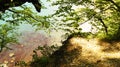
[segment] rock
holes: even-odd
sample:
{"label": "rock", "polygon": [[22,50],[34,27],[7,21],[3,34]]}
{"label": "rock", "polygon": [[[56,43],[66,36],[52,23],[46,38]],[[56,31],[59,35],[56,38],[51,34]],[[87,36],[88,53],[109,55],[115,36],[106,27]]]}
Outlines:
{"label": "rock", "polygon": [[14,53],[10,53],[9,56],[9,57],[13,57],[15,54]]}

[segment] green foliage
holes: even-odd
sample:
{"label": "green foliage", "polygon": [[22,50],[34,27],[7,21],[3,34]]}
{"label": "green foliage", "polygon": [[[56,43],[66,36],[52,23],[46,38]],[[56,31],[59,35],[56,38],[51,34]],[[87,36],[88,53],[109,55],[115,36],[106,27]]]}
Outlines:
{"label": "green foliage", "polygon": [[[51,24],[50,23],[48,18],[46,17],[48,16],[40,16],[38,12],[35,11],[33,6],[31,5],[29,6],[25,4],[22,5],[20,1],[20,3],[21,5],[18,7],[12,7],[4,12],[3,14],[1,11],[0,16],[0,20],[2,20],[9,23],[16,25],[18,25],[22,23],[27,23],[33,25],[35,27],[37,27],[37,30],[42,30],[40,29],[48,30],[49,32],[49,28]],[[44,4],[40,1],[40,4],[38,2],[34,1],[36,2],[33,2],[33,4],[38,11],[39,11],[40,8],[45,9],[45,8]],[[41,3],[42,4],[42,8],[40,5]],[[4,11],[7,7],[4,9],[3,7]],[[17,0],[15,3],[18,2]],[[8,5],[9,7],[9,4]]]}
{"label": "green foliage", "polygon": [[[57,0],[57,1],[52,4],[54,5],[58,5],[59,7],[57,8],[59,8],[54,15],[54,16],[61,17],[62,17],[61,24],[60,23],[57,25],[61,26],[61,30],[62,29],[69,31],[70,31],[70,33],[80,32],[82,30],[79,27],[79,25],[84,24],[86,22],[90,22],[92,26],[93,28],[94,26],[97,30],[97,33],[95,33],[95,37],[97,34],[97,37],[101,38],[102,35],[103,37],[104,38],[113,40],[115,39],[119,39],[120,37],[119,33],[120,29],[120,4],[119,6],[120,1],[118,0],[113,1],[115,0],[73,0],[75,1],[71,0]],[[64,28],[62,27],[68,27],[66,28],[68,29]],[[68,28],[69,27],[71,28]]]}
{"label": "green foliage", "polygon": [[49,56],[55,51],[59,48],[57,45],[48,46],[44,45],[46,46],[37,46],[39,47],[35,50],[40,50],[40,52],[41,52],[43,56],[47,56],[48,57]]}
{"label": "green foliage", "polygon": [[16,31],[16,26],[15,28],[12,24],[6,23],[4,24],[0,24],[0,32],[1,30],[0,35],[0,52],[4,49],[2,48],[6,48],[10,49],[11,48],[7,47],[7,44],[10,43],[17,43],[17,36],[19,35]]}
{"label": "green foliage", "polygon": [[[1,14],[1,18],[0,19],[4,21],[15,25],[20,25],[18,24],[25,23],[30,24],[35,27],[38,29],[36,30],[44,29],[45,30],[49,30],[49,28],[51,25],[47,16],[41,16],[36,12],[32,10],[34,8],[30,7],[29,7],[22,5],[22,6],[18,8],[20,9],[14,8],[9,9],[11,10],[4,12],[6,13]],[[9,18],[11,19],[8,19]]]}
{"label": "green foliage", "polygon": [[[31,67],[46,67],[46,66],[50,60],[49,58],[52,54],[53,52],[54,54],[54,50],[55,52],[58,48],[58,46],[53,45],[51,46],[38,46],[38,48],[33,51],[34,53],[33,58],[32,56],[33,59],[30,64]],[[37,51],[40,51],[42,55],[43,56],[38,56]]]}
{"label": "green foliage", "polygon": [[42,57],[38,58],[40,59],[34,60],[35,61],[31,62],[30,67],[46,67],[46,66],[48,63],[49,62],[49,58],[44,56]]}
{"label": "green foliage", "polygon": [[15,66],[26,67],[27,67],[27,63],[23,61],[17,61],[16,63],[15,61]]}
{"label": "green foliage", "polygon": [[[60,48],[56,45],[51,45],[53,46],[37,46],[39,47],[34,50],[33,51],[34,54],[32,56],[32,61],[31,61],[28,63],[27,63],[24,61],[19,61],[15,62],[15,66],[26,67],[46,67],[50,61],[51,61],[49,57],[57,50]],[[38,53],[39,52],[43,55],[38,55]]]}

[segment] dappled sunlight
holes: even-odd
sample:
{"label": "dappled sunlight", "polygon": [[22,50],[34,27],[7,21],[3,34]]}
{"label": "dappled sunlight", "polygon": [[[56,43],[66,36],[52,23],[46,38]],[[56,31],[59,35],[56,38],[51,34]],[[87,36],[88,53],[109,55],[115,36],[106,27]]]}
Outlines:
{"label": "dappled sunlight", "polygon": [[108,52],[110,53],[104,52],[103,55],[106,59],[107,58],[113,58],[120,59],[120,51],[118,52]]}
{"label": "dappled sunlight", "polygon": [[89,59],[87,60],[89,63],[89,60],[95,62],[97,62],[99,60],[104,60],[111,59],[115,58],[120,59],[120,51],[116,51],[112,52],[114,51],[108,52],[102,51],[107,48],[109,48],[103,45],[99,45],[103,43],[98,43],[101,42],[97,39],[88,39],[90,40],[83,38],[75,37],[71,39],[70,42],[72,44],[77,46],[81,46],[82,48],[82,52],[80,56],[85,59]]}

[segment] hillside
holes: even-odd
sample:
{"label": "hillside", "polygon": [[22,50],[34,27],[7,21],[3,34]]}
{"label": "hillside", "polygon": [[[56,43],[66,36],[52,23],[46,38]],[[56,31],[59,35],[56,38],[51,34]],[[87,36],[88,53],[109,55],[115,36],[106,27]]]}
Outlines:
{"label": "hillside", "polygon": [[[55,52],[52,56],[53,60],[55,57],[55,61],[52,63],[56,66],[55,67],[118,67],[120,66],[119,62],[120,64],[120,44],[119,42],[115,42],[111,43],[101,41],[97,39],[92,39],[88,40],[83,38],[77,37],[73,37],[75,38],[70,39],[68,45],[66,45],[66,44],[62,46],[59,50]],[[54,66],[49,66],[51,65],[51,63],[48,67],[52,67]],[[59,56],[61,57],[58,57]]]}
{"label": "hillside", "polygon": [[[23,34],[22,32],[22,35],[19,39],[20,43],[18,44],[10,44],[7,46],[13,50],[5,49],[0,53],[0,65],[2,65],[3,64],[8,66],[9,67],[14,67],[16,62],[22,61],[27,63],[31,61],[32,61],[32,55],[34,54],[33,51],[33,50],[39,46],[47,45],[49,42],[50,44],[50,42],[49,38],[44,35],[40,33],[26,31],[25,30]],[[40,51],[39,53],[38,51],[39,57],[41,55]]]}
{"label": "hillside", "polygon": [[[46,65],[44,66],[43,67],[119,67],[120,65],[120,42],[114,42],[110,43],[98,40],[99,39],[88,39],[90,40],[83,38],[78,37],[74,37],[70,39],[70,41],[69,39],[67,43],[62,46],[50,56],[48,61]],[[39,63],[39,60],[37,65],[37,61],[36,64],[32,65],[32,67],[40,67],[40,66],[42,67],[41,65],[41,63]]]}

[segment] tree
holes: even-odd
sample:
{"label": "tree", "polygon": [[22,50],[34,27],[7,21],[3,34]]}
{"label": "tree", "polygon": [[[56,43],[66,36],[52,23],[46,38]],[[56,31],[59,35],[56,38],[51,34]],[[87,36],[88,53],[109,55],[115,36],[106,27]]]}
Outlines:
{"label": "tree", "polygon": [[[24,5],[18,8],[21,8],[19,9],[13,8],[9,11],[7,11],[4,13],[2,13],[1,20],[5,21],[6,22],[11,23],[16,26],[17,25],[22,24],[20,23],[25,23],[33,25],[35,27],[39,27],[36,29],[46,29],[47,27],[47,30],[50,26],[49,19],[48,20],[47,16],[41,16],[36,12],[33,10],[33,7],[24,6]],[[12,19],[7,19],[10,18]]]}
{"label": "tree", "polygon": [[3,49],[4,48],[10,49],[11,48],[7,47],[7,44],[13,43],[17,43],[18,39],[17,41],[17,37],[19,34],[14,30],[16,29],[15,26],[14,26],[10,24],[6,23],[4,24],[0,24],[0,32],[1,30],[0,35],[0,53]]}
{"label": "tree", "polygon": [[66,27],[64,26],[67,26],[75,28],[71,30],[69,29],[70,31],[74,31],[74,29],[80,31],[79,29],[78,29],[80,25],[85,23],[88,22],[93,26],[91,27],[95,27],[99,30],[98,31],[96,34],[101,37],[102,36],[104,35],[105,38],[112,39],[119,39],[120,37],[119,33],[120,29],[120,20],[119,22],[120,18],[120,1],[118,0],[73,0],[75,1],[71,0],[59,0],[55,2],[54,1],[53,5],[57,5],[59,6],[58,9],[54,15],[58,17],[63,17],[62,22],[63,20],[63,23],[59,25]]}
{"label": "tree", "polygon": [[0,5],[1,3],[0,10],[0,11],[4,12],[6,10],[11,7],[20,6],[26,2],[32,2],[32,3],[35,7],[38,12],[40,12],[41,7],[41,3],[40,5],[39,0],[0,0]]}
{"label": "tree", "polygon": [[[41,29],[45,29],[49,30],[48,27],[49,29],[50,25],[49,21],[46,16],[41,16],[36,12],[33,10],[32,9],[34,8],[22,5],[19,7],[21,9],[13,8],[9,9],[9,10],[2,13],[1,14],[0,20],[2,20],[6,23],[2,24],[0,24],[0,31],[3,31],[1,32],[0,33],[0,52],[4,49],[2,48],[6,48],[10,49],[11,48],[7,47],[7,44],[17,42],[17,32],[14,30],[16,30],[16,26],[20,26],[18,25],[22,23],[27,23],[33,25],[37,30]],[[2,2],[7,4],[8,4],[8,6],[7,7],[4,5],[6,4],[2,4],[2,6],[0,6],[0,8],[2,8],[4,9],[0,11],[3,11],[9,8],[9,7],[13,7],[10,5],[11,4],[13,3],[9,3],[9,4],[8,3],[8,1],[4,2],[6,1],[0,0],[0,4]],[[15,1],[15,4],[16,4],[19,2],[18,0],[17,3]],[[30,1],[32,0],[29,1],[34,2],[34,0]],[[37,3],[33,3],[34,5]],[[23,0],[22,4],[24,2]],[[12,2],[14,3],[14,1]],[[14,5],[16,6],[18,5],[16,5]],[[6,7],[5,9],[4,7],[5,7]]]}
{"label": "tree", "polygon": [[[41,16],[37,13],[43,8],[44,9],[45,8],[41,1],[39,0],[0,0],[0,5],[1,3],[0,10],[1,11],[3,12],[0,12],[0,20],[4,20],[3,21],[11,23],[15,25],[18,25],[22,23],[27,23],[31,24],[36,27],[39,27],[36,29],[42,29],[40,28],[45,29],[49,27],[50,27],[49,18],[48,20],[47,16]],[[27,2],[32,3],[32,4],[30,5],[22,5]],[[38,12],[34,11],[34,7],[33,8],[32,5],[33,4]],[[5,10],[9,10],[7,11],[5,13]],[[18,7],[20,8],[15,8]],[[7,19],[10,18],[12,19]]]}

